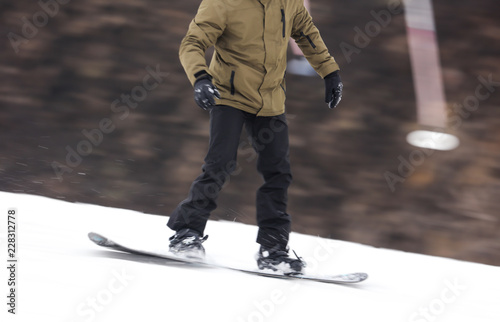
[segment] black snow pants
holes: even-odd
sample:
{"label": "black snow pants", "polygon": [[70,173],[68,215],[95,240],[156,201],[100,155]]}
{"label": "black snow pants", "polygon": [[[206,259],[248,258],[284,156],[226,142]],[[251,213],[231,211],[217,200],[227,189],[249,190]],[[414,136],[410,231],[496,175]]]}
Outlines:
{"label": "black snow pants", "polygon": [[206,224],[211,212],[217,207],[216,200],[223,186],[238,166],[236,161],[241,132],[244,124],[257,158],[257,169],[264,179],[264,184],[257,190],[256,201],[257,222],[259,229],[256,242],[267,248],[278,247],[283,250],[288,243],[291,226],[291,216],[286,212],[287,204],[287,191],[292,179],[290,168],[288,130],[285,114],[269,117],[260,117],[232,107],[219,105],[210,110],[210,135],[209,148],[201,173],[192,184],[187,198],[179,204],[171,215],[167,225],[173,230],[178,231],[184,228],[190,228],[203,234]]}

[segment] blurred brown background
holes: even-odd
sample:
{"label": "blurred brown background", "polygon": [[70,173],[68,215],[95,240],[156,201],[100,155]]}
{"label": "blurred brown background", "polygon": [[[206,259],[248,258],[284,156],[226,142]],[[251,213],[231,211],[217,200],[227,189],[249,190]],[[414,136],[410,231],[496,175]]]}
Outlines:
{"label": "blurred brown background", "polygon": [[[406,173],[397,172],[402,158],[407,160],[419,150],[405,142],[406,134],[417,128],[415,101],[403,13],[392,15],[390,24],[370,39],[370,43],[348,59],[339,46],[343,42],[354,46],[355,27],[363,28],[375,18],[369,12],[387,10],[388,1],[311,0],[311,13],[327,44],[340,64],[345,88],[343,101],[337,110],[330,111],[323,102],[324,94],[323,81],[318,77],[287,76],[293,182],[290,192],[289,212],[294,216],[294,231],[390,248],[499,265],[500,192],[500,98],[498,85],[474,112],[458,114],[453,108],[475,94],[479,75],[500,83],[500,26],[498,22],[499,2],[494,0],[464,1],[439,1],[434,4],[444,82],[451,117],[461,121],[452,128],[462,144],[451,152],[422,151],[427,156]],[[201,0],[167,1],[60,0],[54,16],[45,15],[37,1],[2,1],[0,7],[0,190],[40,195],[66,200],[139,210],[146,213],[167,215],[185,196],[193,179],[199,174],[208,141],[208,114],[195,106],[191,88],[178,60],[178,46]],[[254,197],[261,180],[246,152],[239,159],[241,170],[223,191],[213,218],[254,224]],[[86,148],[84,132],[96,129],[104,118],[113,121],[97,146],[91,144],[92,153],[67,163],[68,147],[74,150]],[[113,101],[131,93],[142,100],[127,115],[111,108]],[[148,67],[161,70],[161,84],[149,91],[140,90]],[[402,178],[391,191],[384,175],[388,171]],[[67,167],[59,178],[53,168],[53,163]],[[40,209],[40,217],[51,209]],[[13,33],[19,36],[11,43]]]}

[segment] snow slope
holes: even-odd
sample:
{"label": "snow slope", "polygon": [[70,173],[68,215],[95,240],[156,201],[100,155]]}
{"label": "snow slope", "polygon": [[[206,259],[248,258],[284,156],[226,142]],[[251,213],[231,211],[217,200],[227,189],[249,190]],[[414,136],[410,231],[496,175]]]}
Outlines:
{"label": "snow slope", "polygon": [[[7,246],[7,208],[16,207],[18,214],[17,221],[18,257],[16,280],[18,287],[16,315],[8,314],[7,298],[3,296],[1,321],[24,321],[76,322],[85,321],[293,321],[368,321],[401,322],[410,321],[465,322],[500,321],[500,268],[479,264],[376,248],[352,243],[292,233],[290,246],[308,261],[308,271],[325,274],[364,271],[370,274],[369,280],[355,286],[345,286],[302,281],[291,281],[260,277],[223,269],[200,267],[108,251],[91,243],[86,236],[89,231],[95,231],[118,241],[130,244],[139,243],[145,247],[167,247],[171,231],[165,227],[166,218],[126,210],[71,203],[35,196],[0,192],[0,201],[2,217],[0,225],[1,246],[5,268],[1,270],[1,294],[8,293]],[[206,232],[211,236],[205,244],[209,260],[253,268],[257,227],[230,222],[210,221]]]}

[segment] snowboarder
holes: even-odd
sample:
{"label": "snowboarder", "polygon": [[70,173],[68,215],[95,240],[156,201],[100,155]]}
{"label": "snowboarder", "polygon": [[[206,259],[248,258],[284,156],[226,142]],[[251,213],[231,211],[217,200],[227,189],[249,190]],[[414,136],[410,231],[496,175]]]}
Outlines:
{"label": "snowboarder", "polygon": [[[264,184],[257,190],[256,205],[258,230],[257,241],[260,246],[257,261],[259,268],[277,270],[287,273],[300,273],[304,265],[300,258],[289,257],[288,244],[292,221],[287,211],[287,191],[292,179],[290,168],[288,130],[285,114],[285,76],[287,47],[290,36],[294,39],[311,65],[325,81],[326,92],[325,100],[330,108],[335,108],[342,98],[342,84],[339,74],[339,66],[329,53],[302,0],[203,0],[180,46],[179,54],[181,63],[194,89],[194,97],[197,104],[210,113],[210,133],[209,148],[201,173],[192,184],[187,198],[179,204],[171,215],[167,225],[177,233],[170,240],[170,250],[174,253],[187,253],[191,256],[204,256],[204,230],[210,214],[216,207],[216,199],[222,187],[235,168],[240,135],[244,125],[257,155],[257,169],[264,179]],[[211,46],[216,47],[209,68],[206,63],[205,52]]]}

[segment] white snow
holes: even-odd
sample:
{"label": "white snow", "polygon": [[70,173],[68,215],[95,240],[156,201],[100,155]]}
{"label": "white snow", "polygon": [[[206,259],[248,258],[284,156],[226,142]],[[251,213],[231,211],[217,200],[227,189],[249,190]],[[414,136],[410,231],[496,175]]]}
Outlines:
{"label": "white snow", "polygon": [[[166,217],[148,215],[132,211],[84,204],[77,204],[36,196],[0,192],[1,217],[0,230],[4,267],[1,271],[2,316],[1,321],[42,321],[59,322],[103,321],[326,321],[443,322],[447,321],[460,322],[500,321],[500,268],[492,266],[378,248],[346,242],[293,233],[290,246],[308,262],[308,271],[323,274],[334,274],[360,271],[369,273],[369,279],[358,285],[346,286],[303,281],[266,278],[223,269],[200,267],[109,251],[98,247],[88,240],[87,232],[94,231],[126,244],[162,249],[167,247],[172,231],[165,227]],[[205,243],[208,258],[219,263],[255,267],[254,256],[257,250],[255,239],[257,227],[230,222],[210,221],[205,232],[211,236]],[[16,314],[7,313],[9,271],[7,267],[7,209],[15,207],[18,213],[17,238],[18,242],[16,280],[18,287]]]}

